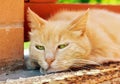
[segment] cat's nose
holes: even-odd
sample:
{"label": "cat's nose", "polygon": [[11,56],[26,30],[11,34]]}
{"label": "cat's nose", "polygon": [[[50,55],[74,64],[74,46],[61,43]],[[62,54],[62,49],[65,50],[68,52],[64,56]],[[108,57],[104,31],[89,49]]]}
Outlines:
{"label": "cat's nose", "polygon": [[56,59],[52,58],[46,58],[46,62],[50,65],[51,65],[51,63]]}

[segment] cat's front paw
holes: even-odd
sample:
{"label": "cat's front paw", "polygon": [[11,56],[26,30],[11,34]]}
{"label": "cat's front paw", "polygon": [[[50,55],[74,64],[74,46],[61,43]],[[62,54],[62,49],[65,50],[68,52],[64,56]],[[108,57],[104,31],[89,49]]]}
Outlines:
{"label": "cat's front paw", "polygon": [[40,73],[43,74],[47,74],[47,71],[42,68],[40,68]]}
{"label": "cat's front paw", "polygon": [[40,67],[37,63],[32,61],[29,59],[28,59],[25,64],[27,69],[39,69]]}

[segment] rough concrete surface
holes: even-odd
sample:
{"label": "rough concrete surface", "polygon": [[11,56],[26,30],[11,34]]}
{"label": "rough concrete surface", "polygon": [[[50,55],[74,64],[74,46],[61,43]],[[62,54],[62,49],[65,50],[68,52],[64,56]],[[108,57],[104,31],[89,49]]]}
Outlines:
{"label": "rough concrete surface", "polygon": [[34,76],[38,76],[41,75],[39,71],[40,70],[19,70],[17,71],[4,73],[0,75],[0,81],[4,81],[8,79],[12,79],[25,78]]}
{"label": "rough concrete surface", "polygon": [[[42,75],[41,74],[39,71],[40,70],[28,70],[22,69],[20,70],[15,71],[11,71],[1,74],[0,77],[0,81],[4,81],[8,79],[13,79],[24,78],[29,77]],[[26,49],[24,51],[24,56],[25,60],[28,59],[29,55],[29,51],[30,50]]]}

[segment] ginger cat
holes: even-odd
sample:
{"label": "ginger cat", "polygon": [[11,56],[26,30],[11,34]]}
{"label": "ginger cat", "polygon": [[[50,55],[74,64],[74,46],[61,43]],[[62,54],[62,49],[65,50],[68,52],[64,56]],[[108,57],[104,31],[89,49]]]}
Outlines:
{"label": "ginger cat", "polygon": [[94,9],[84,11],[61,11],[57,13],[53,16],[51,17],[47,20],[43,19],[33,12],[32,10],[28,9],[28,20],[30,21],[29,25],[31,29],[30,36],[30,56],[29,65],[33,68],[35,68],[35,63],[36,63],[41,67],[40,71],[43,73],[57,72],[58,71],[69,70],[70,67],[78,67],[87,64],[99,64],[110,61],[120,61],[120,14],[114,13],[106,10]]}

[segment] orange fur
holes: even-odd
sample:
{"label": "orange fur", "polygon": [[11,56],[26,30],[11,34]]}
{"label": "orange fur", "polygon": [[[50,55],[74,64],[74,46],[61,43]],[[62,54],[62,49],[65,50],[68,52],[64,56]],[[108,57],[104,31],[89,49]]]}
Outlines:
{"label": "orange fur", "polygon": [[[28,13],[28,19],[31,23],[30,22],[30,26],[32,30],[30,33],[31,42],[30,49],[30,58],[31,60],[36,62],[41,66],[42,70],[47,71],[47,73],[52,72],[67,70],[71,67],[76,66],[80,66],[86,64],[99,64],[104,62],[113,61],[120,61],[120,32],[119,34],[120,28],[120,14],[114,13],[106,10],[92,9],[86,12],[87,11],[61,11],[57,13],[53,16],[48,19],[48,21],[45,20],[41,18],[31,10],[29,8]],[[41,45],[45,47],[45,50],[39,50],[35,48],[35,45]],[[61,44],[65,44],[67,43],[69,45],[62,49],[57,48]]]}

